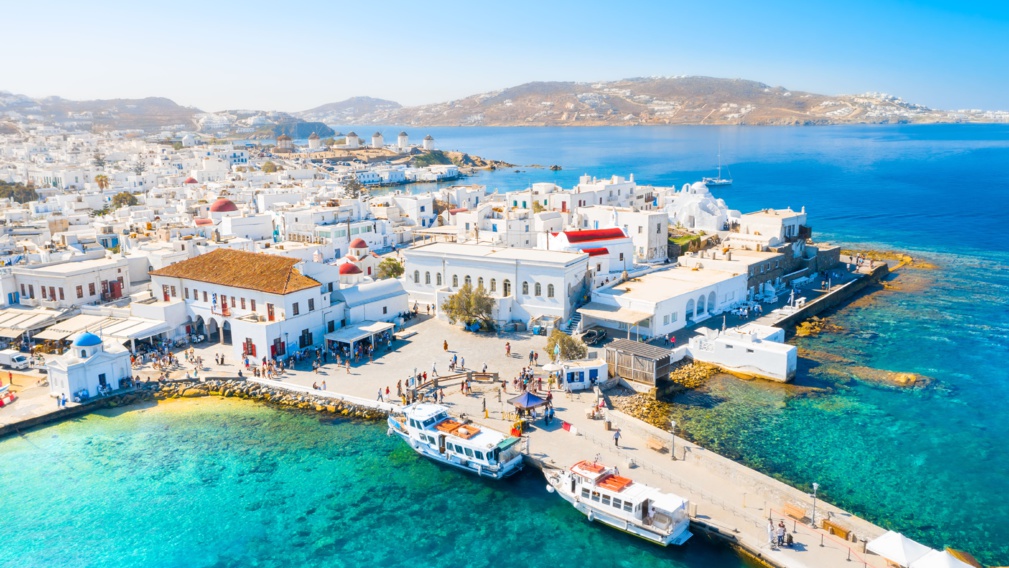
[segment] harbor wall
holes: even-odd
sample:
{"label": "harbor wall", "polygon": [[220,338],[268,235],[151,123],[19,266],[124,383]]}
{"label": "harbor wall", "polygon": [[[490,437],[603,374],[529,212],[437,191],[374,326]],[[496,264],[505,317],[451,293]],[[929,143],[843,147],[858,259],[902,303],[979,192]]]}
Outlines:
{"label": "harbor wall", "polygon": [[888,266],[884,263],[876,267],[869,273],[858,279],[843,285],[834,291],[805,304],[802,308],[772,323],[773,326],[785,329],[786,334],[793,335],[795,326],[801,322],[828,310],[832,309],[849,300],[869,286],[877,284],[890,274]]}

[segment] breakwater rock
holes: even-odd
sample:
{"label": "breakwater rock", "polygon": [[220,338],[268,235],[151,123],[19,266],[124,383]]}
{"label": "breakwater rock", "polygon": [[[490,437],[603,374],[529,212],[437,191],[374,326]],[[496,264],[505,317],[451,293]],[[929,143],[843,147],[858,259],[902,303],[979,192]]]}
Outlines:
{"label": "breakwater rock", "polygon": [[682,363],[671,371],[669,379],[684,389],[694,389],[700,387],[709,379],[719,372],[719,368],[713,365],[701,362],[692,361]]}
{"label": "breakwater rock", "polygon": [[624,413],[665,431],[671,431],[670,419],[673,406],[669,403],[658,400],[648,395],[642,394],[636,394],[629,396],[610,397],[613,407]]}
{"label": "breakwater rock", "polygon": [[152,390],[154,398],[160,399],[181,398],[196,398],[210,396],[229,397],[259,401],[278,406],[362,420],[383,420],[388,416],[387,412],[338,399],[301,392],[289,391],[242,380],[209,380],[205,382],[189,381],[180,381],[155,385]]}
{"label": "breakwater rock", "polygon": [[816,336],[824,332],[841,332],[844,328],[829,322],[824,318],[814,316],[808,320],[802,322],[796,326],[795,336],[800,337],[805,337]]}

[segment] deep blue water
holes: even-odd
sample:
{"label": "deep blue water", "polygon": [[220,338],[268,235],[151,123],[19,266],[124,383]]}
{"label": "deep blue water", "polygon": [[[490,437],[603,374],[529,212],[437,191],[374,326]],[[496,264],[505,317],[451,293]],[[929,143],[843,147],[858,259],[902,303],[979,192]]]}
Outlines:
{"label": "deep blue water", "polygon": [[[809,396],[796,389],[725,378],[677,401],[678,423],[689,437],[802,488],[817,480],[826,499],[934,547],[947,545],[969,550],[988,564],[1009,564],[1009,505],[1002,493],[1009,480],[1007,343],[1009,339],[1009,248],[1001,236],[1009,198],[1009,126],[946,125],[795,128],[405,128],[415,140],[432,133],[438,146],[519,164],[562,165],[562,172],[528,168],[482,173],[466,181],[509,192],[543,180],[571,187],[582,173],[603,177],[634,174],[639,183],[680,186],[713,172],[719,146],[736,184],[716,192],[737,210],[806,205],[817,239],[911,251],[936,263],[940,270],[904,272],[893,282],[904,290],[883,291],[859,300],[830,316],[845,331],[797,341],[801,348],[836,356],[833,360],[802,360],[800,382],[825,387],[827,394]],[[528,477],[506,485],[492,485],[438,469],[385,441],[383,430],[329,425],[268,409],[240,407],[179,418],[169,414],[127,413],[114,418],[92,417],[0,441],[0,479],[17,479],[18,497],[4,502],[7,534],[39,534],[0,548],[0,566],[97,565],[225,566],[250,563],[324,565],[358,562],[443,566],[474,565],[473,549],[487,565],[514,560],[527,564],[662,565],[736,567],[742,562],[727,551],[695,541],[682,551],[664,551],[588,527],[564,507],[545,499],[540,479]],[[917,373],[931,378],[930,386],[909,391],[868,381],[877,370]],[[403,127],[383,129],[388,139]]]}

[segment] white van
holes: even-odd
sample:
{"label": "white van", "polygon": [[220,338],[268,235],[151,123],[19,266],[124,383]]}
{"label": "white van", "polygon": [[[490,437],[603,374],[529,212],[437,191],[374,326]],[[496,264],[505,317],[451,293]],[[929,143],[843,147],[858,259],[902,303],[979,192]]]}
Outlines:
{"label": "white van", "polygon": [[4,350],[0,350],[0,365],[3,365],[12,369],[26,369],[30,366],[28,357],[14,349],[6,349]]}

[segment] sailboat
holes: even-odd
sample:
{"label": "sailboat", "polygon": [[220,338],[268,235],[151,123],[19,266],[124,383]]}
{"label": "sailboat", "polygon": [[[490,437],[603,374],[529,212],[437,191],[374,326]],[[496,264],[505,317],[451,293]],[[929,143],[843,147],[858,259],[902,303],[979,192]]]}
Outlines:
{"label": "sailboat", "polygon": [[725,178],[722,177],[722,172],[720,148],[719,146],[718,159],[718,166],[717,170],[718,172],[716,177],[703,177],[702,182],[709,187],[720,186],[727,186],[732,185],[731,170],[730,172],[727,165],[726,168],[729,177]]}

